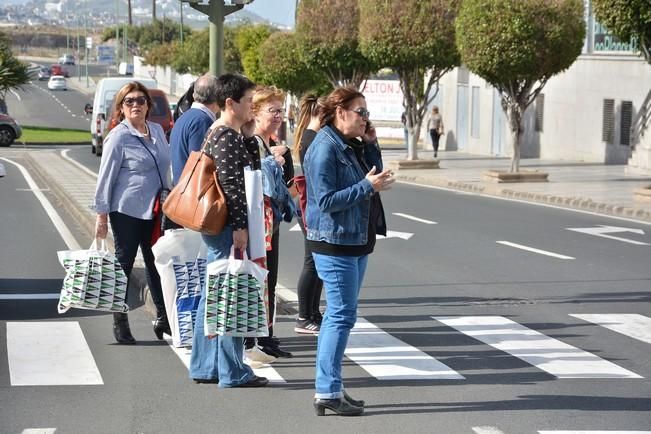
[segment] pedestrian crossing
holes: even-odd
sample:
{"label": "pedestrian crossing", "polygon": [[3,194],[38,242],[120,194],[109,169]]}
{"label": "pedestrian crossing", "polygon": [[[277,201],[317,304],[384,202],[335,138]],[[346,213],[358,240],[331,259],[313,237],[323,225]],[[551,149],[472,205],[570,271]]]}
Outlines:
{"label": "pedestrian crossing", "polygon": [[[432,322],[443,325],[466,339],[470,338],[520,360],[559,379],[640,379],[645,377],[638,373],[526,326],[506,317],[485,315],[481,316],[431,316]],[[11,386],[80,385],[103,385],[103,380],[79,323],[75,321],[51,321],[47,322],[7,322],[7,353]],[[345,353],[345,357],[361,368],[371,377],[377,380],[406,381],[415,380],[436,382],[442,380],[465,381],[465,376],[426,352],[399,339],[365,318],[360,317],[351,333]],[[595,327],[601,327],[645,343],[651,343],[651,318],[638,314],[600,314],[570,314],[569,316],[586,322]],[[267,377],[274,384],[290,383],[292,378],[286,378],[272,365],[253,370],[257,375]],[[168,342],[183,364],[188,368],[191,352],[186,348],[174,348],[168,336]],[[626,364],[626,356],[617,359],[619,364]],[[277,362],[280,370],[283,362]],[[282,369],[283,374],[292,371]]]}

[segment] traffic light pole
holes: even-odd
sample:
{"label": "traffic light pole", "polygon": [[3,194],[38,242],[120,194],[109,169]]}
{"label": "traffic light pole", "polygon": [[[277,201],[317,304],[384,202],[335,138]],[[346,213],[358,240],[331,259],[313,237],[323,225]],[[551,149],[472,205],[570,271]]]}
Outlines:
{"label": "traffic light pole", "polygon": [[198,3],[195,1],[189,1],[190,6],[194,9],[209,16],[209,38],[210,43],[209,52],[209,72],[214,75],[218,76],[224,73],[224,30],[224,17],[243,8],[244,4],[225,5],[223,0],[209,0],[209,4]]}

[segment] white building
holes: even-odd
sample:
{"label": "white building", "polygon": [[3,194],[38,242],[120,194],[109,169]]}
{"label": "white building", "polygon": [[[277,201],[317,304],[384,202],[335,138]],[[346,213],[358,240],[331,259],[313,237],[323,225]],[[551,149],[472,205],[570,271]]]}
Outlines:
{"label": "white building", "polygon": [[[586,11],[586,39],[582,53],[568,70],[550,79],[537,99],[526,112],[524,121],[526,126],[522,147],[522,157],[583,161],[611,164],[626,164],[632,154],[632,145],[639,140],[639,133],[631,134],[631,123],[642,117],[649,124],[651,100],[651,67],[638,53],[636,39],[625,43],[618,42],[597,22],[592,14],[590,0],[584,0]],[[471,153],[502,156],[511,155],[512,150],[507,147],[508,130],[497,92],[481,78],[460,67],[445,75],[440,82],[442,90],[436,98],[448,132],[442,139],[441,147],[448,150],[461,150]],[[647,169],[651,167],[651,148],[646,155],[634,157],[632,163]],[[647,133],[646,141],[650,149],[649,140],[651,133]],[[432,149],[428,142],[424,149]]]}

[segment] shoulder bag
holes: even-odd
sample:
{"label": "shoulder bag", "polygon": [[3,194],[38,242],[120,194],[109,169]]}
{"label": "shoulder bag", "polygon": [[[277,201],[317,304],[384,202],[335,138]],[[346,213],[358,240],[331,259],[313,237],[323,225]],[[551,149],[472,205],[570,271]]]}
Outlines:
{"label": "shoulder bag", "polygon": [[[208,132],[200,151],[194,151],[190,154],[177,184],[169,194],[163,205],[163,211],[168,218],[183,227],[209,235],[217,235],[224,229],[228,215],[226,199],[218,180],[214,158],[206,152],[206,146],[217,131],[213,130]],[[220,132],[217,141],[227,130]]]}

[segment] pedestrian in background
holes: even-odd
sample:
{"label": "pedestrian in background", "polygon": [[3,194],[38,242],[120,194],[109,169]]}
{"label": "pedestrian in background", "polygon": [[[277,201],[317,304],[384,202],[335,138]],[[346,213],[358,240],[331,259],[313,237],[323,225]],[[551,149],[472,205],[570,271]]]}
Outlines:
{"label": "pedestrian in background", "polygon": [[[232,74],[224,74],[217,78],[217,102],[221,115],[211,129],[213,133],[207,147],[207,153],[214,158],[219,182],[226,198],[228,217],[225,227],[218,235],[201,235],[208,248],[208,263],[229,257],[231,248],[243,251],[247,248],[248,238],[248,221],[244,174],[245,167],[249,166],[259,170],[259,155],[255,141],[244,139],[253,135],[253,127],[251,107],[255,84],[244,76]],[[204,330],[206,291],[205,285],[201,291],[201,298],[196,316],[189,373],[191,378],[200,383],[219,383],[219,387],[225,388],[240,387],[263,387],[269,382],[266,378],[256,376],[243,359],[244,347],[244,338],[228,336],[206,337]]]}
{"label": "pedestrian in background", "polygon": [[[115,247],[115,255],[129,278],[139,246],[144,260],[148,285],[157,312],[154,331],[158,339],[163,339],[163,333],[171,334],[164,303],[160,278],[154,262],[154,256],[151,249],[151,239],[154,228],[153,210],[155,201],[162,188],[168,188],[168,172],[170,165],[169,147],[161,125],[147,121],[152,105],[152,100],[146,87],[138,82],[131,82],[122,87],[115,96],[114,117],[121,123],[111,130],[104,141],[104,149],[101,159],[93,206],[96,214],[95,238],[105,239],[108,232],[108,221],[110,220]],[[131,333],[127,313],[113,313],[113,331],[116,341],[121,344],[132,344],[136,342]]]}
{"label": "pedestrian in background", "polygon": [[193,85],[193,101],[190,107],[177,120],[171,132],[170,143],[173,183],[177,183],[191,152],[200,150],[205,136],[210,127],[216,119],[219,109],[217,102],[218,80],[214,75],[206,74],[198,78]]}
{"label": "pedestrian in background", "polygon": [[350,331],[356,323],[358,299],[369,255],[374,249],[377,234],[386,234],[386,224],[379,192],[389,189],[394,180],[391,171],[382,169],[381,155],[375,131],[371,126],[364,96],[354,88],[336,88],[326,99],[322,113],[322,126],[305,155],[304,165],[307,187],[307,237],[312,250],[317,271],[325,286],[327,307],[318,339],[316,362],[316,390],[314,404],[317,415],[324,415],[327,409],[346,416],[361,415],[364,410],[364,402],[352,399],[344,389],[341,376],[341,366]]}
{"label": "pedestrian in background", "polygon": [[401,122],[403,125],[403,131],[405,144],[405,148],[409,147],[408,146],[408,135],[407,121],[406,112],[403,111],[401,115]]}
{"label": "pedestrian in background", "polygon": [[[264,184],[271,184],[286,189],[286,185],[294,176],[293,162],[289,148],[274,141],[272,137],[282,125],[284,111],[283,104],[286,98],[286,94],[273,86],[259,86],[254,93],[253,99],[252,110],[255,121],[255,137],[257,141],[261,158],[272,157],[282,168],[282,175],[278,177],[273,173],[280,174],[280,171],[266,170],[263,166],[263,177],[280,179],[266,179]],[[277,358],[287,358],[292,357],[291,353],[281,349],[279,340],[273,337],[273,322],[275,318],[276,300],[276,288],[278,276],[279,261],[279,227],[288,205],[275,202],[272,197],[272,192],[265,192],[265,214],[271,217],[270,232],[270,244],[267,248],[266,266],[268,270],[267,283],[269,303],[269,319],[271,323],[268,337],[261,337],[257,339],[258,344],[264,353]],[[254,348],[254,338],[247,338],[247,348]],[[291,214],[287,217],[291,219]]]}
{"label": "pedestrian in background", "polygon": [[289,107],[287,117],[289,124],[290,132],[294,133],[295,125],[295,109],[294,104],[290,104]]}
{"label": "pedestrian in background", "polygon": [[[322,321],[322,315],[320,309],[320,301],[323,283],[317,274],[311,249],[306,237],[306,229],[301,217],[298,221],[304,236],[304,256],[303,267],[297,283],[297,290],[299,310],[296,324],[294,329],[295,333],[318,335]],[[305,154],[321,126],[320,121],[321,109],[324,101],[311,93],[301,98],[299,105],[299,117],[294,139],[293,157],[299,160],[303,171],[303,166]]]}
{"label": "pedestrian in background", "polygon": [[434,154],[434,158],[436,158],[438,153],[440,136],[444,134],[444,127],[442,117],[437,106],[433,106],[429,120],[427,126],[432,142]]}

